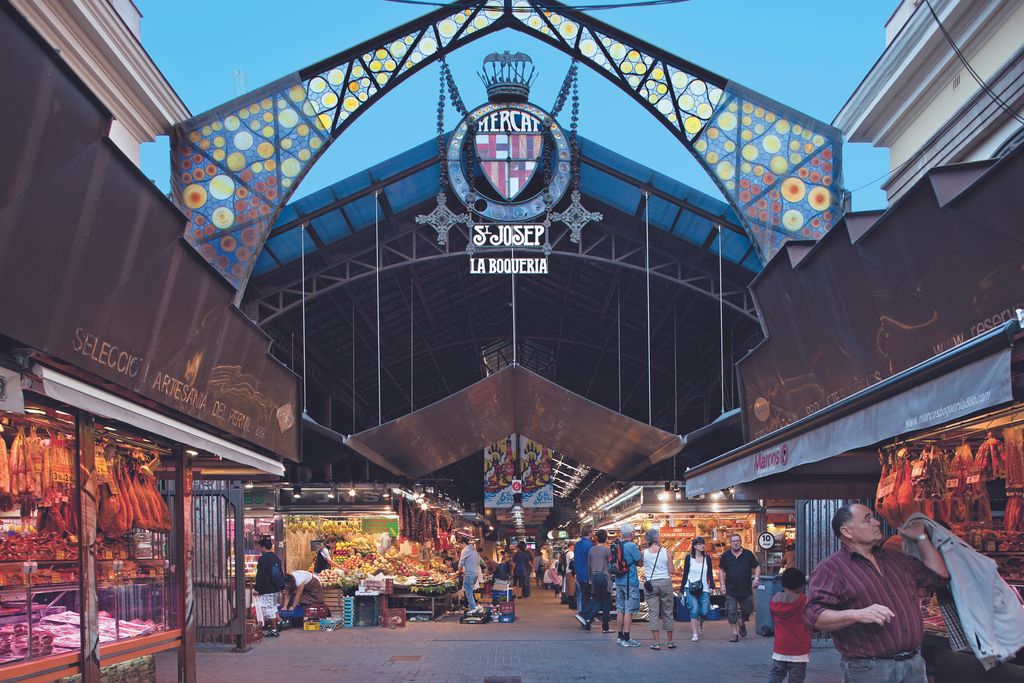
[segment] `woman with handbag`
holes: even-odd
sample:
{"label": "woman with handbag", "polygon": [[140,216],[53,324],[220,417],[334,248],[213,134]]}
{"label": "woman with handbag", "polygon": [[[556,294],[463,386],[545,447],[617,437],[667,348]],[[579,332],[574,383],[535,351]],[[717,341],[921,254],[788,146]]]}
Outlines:
{"label": "woman with handbag", "polygon": [[710,568],[711,561],[705,552],[705,542],[703,538],[696,536],[691,545],[691,550],[685,559],[683,568],[681,592],[685,597],[685,601],[691,617],[692,641],[697,642],[703,635],[703,623],[710,610],[710,598],[709,591],[715,588],[714,573]]}
{"label": "woman with handbag", "polygon": [[654,641],[650,648],[654,650],[661,650],[659,627],[666,632],[667,646],[670,650],[676,648],[673,638],[674,621],[673,617],[674,597],[671,577],[672,553],[661,545],[659,531],[652,528],[646,532],[645,538],[648,548],[644,551],[643,564],[646,580],[644,584],[645,599],[649,609],[649,623]]}

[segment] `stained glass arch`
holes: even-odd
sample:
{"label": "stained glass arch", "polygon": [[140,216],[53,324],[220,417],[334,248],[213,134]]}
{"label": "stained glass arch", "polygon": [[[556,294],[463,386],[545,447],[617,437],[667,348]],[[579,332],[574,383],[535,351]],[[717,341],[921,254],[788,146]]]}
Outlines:
{"label": "stained glass arch", "polygon": [[557,2],[533,0],[460,0],[175,126],[172,142],[172,197],[189,219],[184,238],[241,293],[276,217],[312,165],[344,130],[384,95],[410,76],[473,40],[509,27],[536,37],[589,66],[643,106],[689,150],[735,208],[763,262],[770,260],[788,239],[818,240],[841,218],[846,197],[842,186],[841,133],[832,127]]}

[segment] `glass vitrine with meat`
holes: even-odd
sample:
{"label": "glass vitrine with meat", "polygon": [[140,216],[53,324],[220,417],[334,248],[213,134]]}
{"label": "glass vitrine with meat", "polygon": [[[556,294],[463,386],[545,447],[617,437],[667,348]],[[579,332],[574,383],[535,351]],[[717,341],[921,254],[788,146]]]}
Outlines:
{"label": "glass vitrine with meat", "polygon": [[0,412],[0,667],[32,659],[80,652],[81,638],[78,629],[47,621],[53,616],[68,613],[77,615],[80,607],[79,580],[77,492],[78,485],[76,418],[71,412],[50,405],[29,403],[23,413]]}

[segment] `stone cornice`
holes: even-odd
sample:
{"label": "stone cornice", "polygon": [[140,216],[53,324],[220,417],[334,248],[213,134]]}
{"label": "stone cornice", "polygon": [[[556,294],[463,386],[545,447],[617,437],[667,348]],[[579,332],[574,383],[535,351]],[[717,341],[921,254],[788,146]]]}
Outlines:
{"label": "stone cornice", "polygon": [[127,130],[140,142],[151,141],[158,135],[167,133],[174,123],[189,118],[191,114],[135,36],[108,0],[12,0],[13,5],[60,55],[76,74]]}
{"label": "stone cornice", "polygon": [[[913,114],[925,107],[961,68],[961,63],[939,31],[929,10],[922,4],[881,56],[832,122],[843,131],[851,142],[870,142],[881,147],[889,146],[902,130],[916,118]],[[933,0],[936,11],[960,47],[969,55],[973,52],[973,47],[987,40],[1000,24],[1000,19],[1016,9],[1021,2],[994,3],[958,2],[954,0]]]}

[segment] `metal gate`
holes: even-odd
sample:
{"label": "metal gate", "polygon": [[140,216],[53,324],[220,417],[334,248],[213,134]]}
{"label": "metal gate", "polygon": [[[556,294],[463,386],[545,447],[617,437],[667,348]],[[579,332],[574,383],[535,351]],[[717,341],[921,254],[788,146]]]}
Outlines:
{"label": "metal gate", "polygon": [[243,543],[244,526],[243,511],[243,493],[239,482],[209,481],[195,481],[193,487],[193,512],[192,516],[194,546],[192,558],[193,588],[198,642],[234,644],[240,650],[245,650],[245,624],[246,606]]}
{"label": "metal gate", "polygon": [[845,500],[797,500],[795,507],[796,532],[795,565],[808,574],[812,571],[817,564],[840,548],[840,543],[832,531],[831,520],[836,510],[844,504]]}

